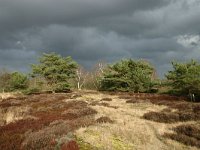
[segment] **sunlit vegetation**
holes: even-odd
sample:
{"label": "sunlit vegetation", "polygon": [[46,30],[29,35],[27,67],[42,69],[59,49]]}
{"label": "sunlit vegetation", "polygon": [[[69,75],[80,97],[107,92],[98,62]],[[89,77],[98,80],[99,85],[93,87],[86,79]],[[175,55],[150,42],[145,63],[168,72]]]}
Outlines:
{"label": "sunlit vegetation", "polygon": [[108,64],[101,62],[94,65],[93,70],[88,71],[76,62],[70,57],[66,57],[53,53],[41,55],[38,64],[31,64],[31,72],[27,73],[15,72],[9,71],[5,69],[0,72],[0,149],[5,150],[32,149],[65,150],[69,149],[78,150],[94,150],[111,149],[115,150],[128,149],[200,149],[200,103],[198,103],[200,99],[200,62],[192,60],[184,63],[176,62],[172,62],[172,70],[168,71],[164,79],[160,79],[156,74],[156,68],[147,61],[143,60],[123,59],[112,64]]}
{"label": "sunlit vegetation", "polygon": [[156,75],[156,71],[155,67],[151,65],[148,61],[142,60],[124,59],[112,64],[101,63],[97,63],[94,68],[94,69],[89,72],[80,65],[75,62],[71,57],[63,57],[60,55],[53,53],[43,54],[39,59],[39,64],[32,64],[31,67],[32,71],[30,73],[26,74],[18,72],[14,72],[6,71],[5,69],[0,72],[0,88],[1,92],[21,91],[27,94],[45,92],[66,92],[73,89],[84,90],[84,89],[106,91],[115,91],[147,93],[166,93],[174,95],[186,96],[193,101],[198,101],[199,97],[200,89],[200,66],[199,62],[192,60],[189,62],[184,63],[172,62],[173,69],[166,73],[166,79],[161,79]]}

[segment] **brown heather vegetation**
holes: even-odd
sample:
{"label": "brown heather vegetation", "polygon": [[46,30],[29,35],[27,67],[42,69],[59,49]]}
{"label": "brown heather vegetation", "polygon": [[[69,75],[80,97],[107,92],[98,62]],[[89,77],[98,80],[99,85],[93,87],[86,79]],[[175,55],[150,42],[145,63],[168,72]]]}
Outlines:
{"label": "brown heather vegetation", "polygon": [[144,114],[143,118],[144,117],[146,119],[156,121],[158,122],[169,123],[181,122],[186,121],[199,121],[200,119],[200,104],[198,103],[192,103],[184,101],[177,100],[171,101],[162,100],[160,101],[155,101],[151,100],[152,103],[155,104],[160,105],[164,105],[168,107],[169,108],[162,110],[164,111],[158,112],[151,112]]}
{"label": "brown heather vegetation", "polygon": [[112,101],[112,99],[110,98],[105,98],[101,99],[101,101]]}
{"label": "brown heather vegetation", "polygon": [[108,117],[104,116],[99,118],[95,121],[98,123],[111,123],[115,122]]}
{"label": "brown heather vegetation", "polygon": [[174,132],[176,133],[169,134],[169,133],[164,135],[165,137],[170,138],[174,140],[176,140],[184,144],[191,146],[195,146],[200,148],[200,124],[190,124],[188,125],[184,125],[178,126],[172,130],[176,131]]}
{"label": "brown heather vegetation", "polygon": [[26,150],[54,149],[59,150],[95,150],[104,149],[108,150],[135,149],[173,149],[177,150],[182,149],[200,149],[200,104],[186,101],[184,97],[178,97],[166,95],[153,94],[112,92],[80,91],[70,93],[48,94],[47,93],[25,96],[21,95],[17,97],[9,98],[0,101],[0,114],[2,117],[0,121],[0,149],[5,150],[21,149]]}
{"label": "brown heather vegetation", "polygon": [[[50,149],[54,149],[55,145],[50,144],[51,140],[68,133],[79,127],[86,126],[94,123],[96,121],[92,117],[88,117],[98,112],[88,107],[86,102],[82,101],[78,101],[70,99],[70,96],[66,94],[41,94],[39,95],[32,95],[20,100],[21,101],[20,105],[16,105],[11,103],[12,102],[8,103],[7,100],[3,101],[0,105],[1,109],[7,109],[7,107],[15,107],[24,105],[24,106],[28,105],[32,109],[26,114],[31,117],[6,124],[0,127],[0,149],[9,150],[18,149],[22,148],[23,149],[40,149],[45,148]],[[25,140],[25,143],[22,142]],[[52,127],[48,126],[52,125]],[[57,124],[54,123],[57,122]]]}

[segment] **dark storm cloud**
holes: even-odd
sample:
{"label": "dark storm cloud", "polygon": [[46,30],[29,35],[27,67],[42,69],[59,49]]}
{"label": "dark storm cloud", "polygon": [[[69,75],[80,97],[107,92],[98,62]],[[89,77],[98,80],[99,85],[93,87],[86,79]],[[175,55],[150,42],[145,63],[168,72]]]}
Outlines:
{"label": "dark storm cloud", "polygon": [[102,60],[108,62],[112,62],[122,58],[142,58],[150,61],[158,68],[160,76],[169,68],[171,60],[187,60],[191,58],[195,58],[199,55],[200,43],[199,37],[200,25],[200,0],[107,0],[31,0],[0,0],[0,67],[6,67],[12,69],[27,70],[30,63],[36,62],[36,58],[43,52],[56,52],[63,55],[71,55],[74,59],[88,68],[94,65],[98,61]]}
{"label": "dark storm cloud", "polygon": [[169,0],[148,0],[148,4],[145,0],[100,0],[102,1],[96,0],[56,0],[58,1],[52,0],[12,0],[1,0],[0,11],[0,18],[1,18],[0,22],[2,27],[6,27],[11,30],[23,28],[33,26],[46,25],[54,23],[59,23],[79,25],[84,24],[91,19],[108,16],[113,16],[130,13],[134,12],[138,10],[146,10],[156,8],[168,3]]}

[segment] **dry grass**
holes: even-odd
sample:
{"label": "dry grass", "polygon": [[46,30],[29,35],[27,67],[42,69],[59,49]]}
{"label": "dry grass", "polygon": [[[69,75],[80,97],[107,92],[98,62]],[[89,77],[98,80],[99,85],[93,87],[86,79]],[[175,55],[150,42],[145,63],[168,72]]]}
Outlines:
{"label": "dry grass", "polygon": [[0,93],[0,101],[12,98],[16,98],[19,94],[20,96],[20,93]]}
{"label": "dry grass", "polygon": [[[15,149],[65,149],[74,147],[74,149],[78,147],[82,150],[132,150],[136,149],[143,150],[167,150],[171,149],[176,150],[197,150],[199,137],[199,130],[196,128],[191,128],[190,124],[196,124],[195,119],[187,119],[191,118],[191,114],[200,114],[200,105],[185,103],[182,99],[165,95],[149,94],[119,93],[101,93],[94,91],[74,91],[76,92],[65,94],[46,94],[32,95],[21,98],[6,99],[5,101],[0,102],[0,114],[7,115],[9,111],[20,108],[24,108],[21,112],[16,110],[16,116],[9,115],[10,121],[0,126],[0,140],[0,149],[8,150]],[[150,119],[148,120],[142,117],[148,114],[155,119]],[[71,132],[75,132],[75,136],[71,136]],[[184,142],[188,140],[190,144]],[[179,122],[177,122],[177,118],[179,118]],[[186,139],[191,136],[193,138]]]}
{"label": "dry grass", "polygon": [[[172,140],[169,140],[162,135],[171,132],[170,129],[173,125],[147,121],[142,118],[144,114],[152,111],[156,112],[167,111],[168,106],[161,104],[152,104],[151,99],[152,101],[155,97],[159,99],[159,95],[151,96],[146,101],[143,94],[141,99],[139,94],[135,96],[130,94],[126,95],[120,95],[120,99],[119,97],[113,94],[109,95],[105,93],[103,94],[85,95],[90,103],[96,103],[91,107],[98,112],[95,118],[98,118],[102,116],[106,116],[115,122],[113,124],[107,123],[102,124],[98,124],[83,128],[78,129],[76,132],[76,136],[83,140],[84,142],[89,143],[99,149],[112,150],[123,150],[143,149],[148,150],[155,149],[167,149],[165,150],[172,149],[178,150],[183,149],[196,149],[198,148],[187,146]],[[106,102],[111,106],[115,106],[119,109],[114,109],[97,104],[103,99],[108,97],[113,100]],[[174,97],[161,96],[161,97],[172,101]],[[135,103],[126,103],[127,99],[131,100],[131,101],[135,100]],[[169,110],[173,112],[175,108]]]}
{"label": "dry grass", "polygon": [[10,123],[14,121],[15,121],[25,118],[31,118],[31,116],[29,116],[31,109],[31,108],[27,106],[22,106],[18,107],[16,106],[12,106],[14,107],[1,108],[0,106],[0,126]]}

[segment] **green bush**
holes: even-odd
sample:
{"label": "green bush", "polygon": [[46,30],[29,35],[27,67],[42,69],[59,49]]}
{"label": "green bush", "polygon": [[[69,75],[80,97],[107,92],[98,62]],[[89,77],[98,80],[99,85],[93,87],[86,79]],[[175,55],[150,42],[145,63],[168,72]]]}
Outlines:
{"label": "green bush", "polygon": [[23,94],[28,95],[39,93],[41,92],[41,89],[36,87],[32,88],[29,88],[23,91]]}
{"label": "green bush", "polygon": [[26,89],[28,86],[28,80],[27,76],[23,74],[18,72],[15,72],[11,74],[10,83],[10,89],[11,91],[20,90]]}
{"label": "green bush", "polygon": [[154,68],[147,62],[142,60],[136,61],[135,61],[131,59],[124,59],[126,60],[122,60],[112,65],[109,65],[104,71],[101,79],[100,80],[101,85],[100,90],[111,91],[127,91],[142,92],[146,92],[150,90],[153,86],[153,78]]}
{"label": "green bush", "polygon": [[70,91],[70,87],[69,84],[65,83],[60,83],[56,84],[56,85],[53,90],[54,91],[57,93],[64,92],[69,92]]}

